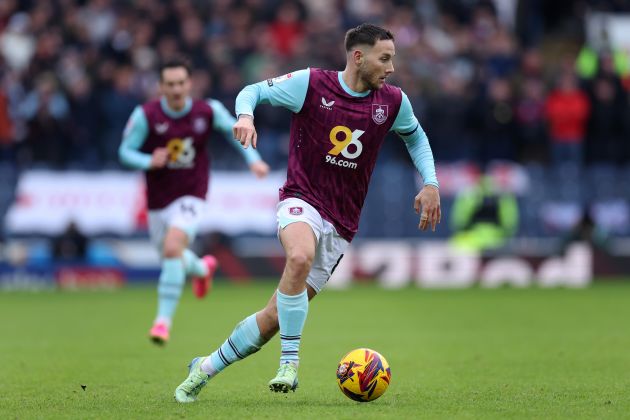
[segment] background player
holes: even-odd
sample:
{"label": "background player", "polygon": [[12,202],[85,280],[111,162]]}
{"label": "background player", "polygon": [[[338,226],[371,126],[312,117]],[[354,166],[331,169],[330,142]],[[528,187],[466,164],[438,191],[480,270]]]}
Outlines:
{"label": "background player", "polygon": [[203,213],[208,189],[210,161],[207,150],[207,142],[213,128],[222,132],[229,141],[239,149],[255,175],[260,178],[267,175],[269,168],[256,151],[243,149],[232,137],[232,129],[235,119],[224,106],[215,100],[197,100],[190,97],[191,86],[190,69],[184,60],[174,60],[163,64],[160,69],[160,84],[161,98],[136,107],[127,124],[119,150],[119,156],[122,163],[133,168],[145,170],[149,229],[152,242],[157,246],[162,258],[162,266],[158,287],[158,306],[157,315],[149,336],[155,343],[164,344],[168,339],[173,317],[187,276],[192,277],[194,294],[200,298],[207,294],[217,262],[213,256],[208,255],[200,259],[188,247],[194,238]]}
{"label": "background player", "polygon": [[414,200],[414,209],[421,214],[419,228],[425,230],[429,225],[434,230],[441,217],[439,192],[432,153],[426,136],[414,115],[409,100],[399,88],[386,84],[385,79],[393,72],[394,42],[391,32],[374,25],[363,24],[346,33],[347,64],[343,72],[307,69],[248,86],[236,98],[236,112],[239,118],[234,127],[234,135],[246,148],[251,144],[256,147],[256,133],[253,121],[254,109],[259,103],[285,107],[293,111],[287,181],[280,191],[280,202],[277,210],[279,237],[286,254],[286,265],[277,290],[265,308],[241,321],[223,345],[208,357],[192,359],[188,378],[174,392],[178,402],[192,402],[209,379],[232,363],[254,353],[279,330],[282,349],[278,373],[269,383],[270,390],[285,392],[296,389],[299,345],[308,309],[308,301],[324,287],[357,230],[360,214],[379,149],[388,131],[394,131],[404,140],[413,161],[423,178],[425,185]]}

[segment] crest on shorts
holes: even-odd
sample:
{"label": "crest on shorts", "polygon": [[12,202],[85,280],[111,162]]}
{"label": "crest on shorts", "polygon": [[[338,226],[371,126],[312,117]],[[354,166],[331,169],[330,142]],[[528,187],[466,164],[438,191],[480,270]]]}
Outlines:
{"label": "crest on shorts", "polygon": [[301,207],[290,207],[289,209],[289,213],[292,215],[301,215],[303,212],[303,208]]}
{"label": "crest on shorts", "polygon": [[200,117],[193,120],[193,129],[195,132],[200,134],[207,130],[207,123],[205,119]]}
{"label": "crest on shorts", "polygon": [[377,124],[382,124],[387,120],[388,114],[388,105],[372,104],[372,117],[373,121]]}

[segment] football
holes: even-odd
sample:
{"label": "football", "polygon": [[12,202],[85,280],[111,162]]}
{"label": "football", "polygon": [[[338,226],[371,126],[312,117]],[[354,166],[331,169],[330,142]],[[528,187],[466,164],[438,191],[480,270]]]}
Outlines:
{"label": "football", "polygon": [[360,348],[351,351],[343,357],[339,363],[337,370],[337,383],[342,392],[350,399],[361,402],[367,402],[372,401],[380,397],[387,389],[390,383],[391,377],[391,373],[389,365],[386,359],[379,353],[373,350],[366,348]]}

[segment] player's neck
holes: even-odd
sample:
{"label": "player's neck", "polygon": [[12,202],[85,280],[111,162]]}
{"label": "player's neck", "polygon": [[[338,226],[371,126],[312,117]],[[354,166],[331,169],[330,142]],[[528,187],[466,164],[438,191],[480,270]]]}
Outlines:
{"label": "player's neck", "polygon": [[353,91],[357,93],[362,93],[366,92],[370,89],[365,82],[359,77],[358,72],[354,72],[346,67],[342,73],[342,78],[347,87]]}
{"label": "player's neck", "polygon": [[168,109],[176,113],[182,112],[185,108],[186,107],[186,103],[185,102],[180,104],[168,102],[168,99],[166,102]]}
{"label": "player's neck", "polygon": [[169,103],[169,102],[165,96],[162,96],[160,100],[161,106],[164,112],[168,115],[173,118],[178,118],[184,115],[189,111],[192,106],[192,98],[187,97],[183,105],[184,106],[180,106],[176,109],[173,105],[178,105],[174,104]]}

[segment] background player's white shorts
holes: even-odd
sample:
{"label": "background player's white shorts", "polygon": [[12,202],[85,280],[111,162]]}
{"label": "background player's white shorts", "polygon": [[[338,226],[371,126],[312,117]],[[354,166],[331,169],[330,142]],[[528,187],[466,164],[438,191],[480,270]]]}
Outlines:
{"label": "background player's white shorts", "polygon": [[184,231],[187,235],[190,244],[194,239],[203,214],[206,208],[206,201],[197,197],[191,196],[184,196],[177,199],[163,209],[157,210],[152,210],[148,212],[148,225],[151,242],[161,251],[164,238],[169,227],[176,227]]}
{"label": "background player's white shorts", "polygon": [[317,210],[305,201],[297,198],[288,198],[278,203],[277,210],[278,232],[290,224],[296,222],[304,222],[310,225],[317,238],[317,245],[314,259],[312,267],[306,281],[318,293],[322,290],[334,270],[340,261],[349,243],[338,234],[334,226],[329,222],[321,217]]}

